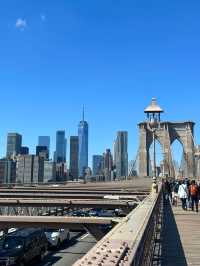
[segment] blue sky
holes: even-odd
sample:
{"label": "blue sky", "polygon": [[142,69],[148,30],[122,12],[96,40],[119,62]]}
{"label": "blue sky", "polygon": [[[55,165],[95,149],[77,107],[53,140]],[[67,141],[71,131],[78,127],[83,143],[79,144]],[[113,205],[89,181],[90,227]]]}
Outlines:
{"label": "blue sky", "polygon": [[16,131],[23,134],[23,144],[30,146],[32,152],[34,151],[38,135],[50,135],[52,140],[52,151],[54,147],[56,129],[66,129],[67,136],[77,134],[77,126],[81,116],[82,105],[86,105],[86,117],[90,127],[89,149],[90,155],[101,153],[108,147],[112,148],[112,144],[117,130],[129,130],[129,158],[134,157],[138,146],[138,136],[137,123],[144,119],[143,109],[148,105],[152,97],[157,97],[160,104],[166,111],[162,120],[193,120],[197,123],[196,128],[196,138],[199,142],[200,124],[199,112],[200,92],[200,2],[196,0],[189,2],[185,0],[122,0],[61,0],[57,1],[49,0],[5,0],[1,2],[0,15],[0,90],[1,94],[0,115],[0,155],[4,156],[6,143],[6,134],[10,131]]}

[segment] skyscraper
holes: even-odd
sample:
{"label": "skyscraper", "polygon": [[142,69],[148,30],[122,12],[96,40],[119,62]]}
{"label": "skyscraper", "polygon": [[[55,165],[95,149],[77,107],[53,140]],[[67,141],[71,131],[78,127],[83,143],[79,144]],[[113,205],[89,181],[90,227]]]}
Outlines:
{"label": "skyscraper", "polygon": [[3,158],[5,159],[0,159],[0,183],[15,183],[16,181],[16,162],[10,159],[9,159]]}
{"label": "skyscraper", "polygon": [[49,152],[50,152],[50,136],[39,136],[38,139],[38,146],[46,146],[47,147]]}
{"label": "skyscraper", "polygon": [[44,161],[44,183],[46,183],[50,181],[56,181],[56,163],[52,161]]}
{"label": "skyscraper", "polygon": [[16,181],[18,183],[22,183],[20,184],[29,183],[39,183],[43,182],[44,170],[44,159],[34,155],[22,155],[17,158],[17,162]]}
{"label": "skyscraper", "polygon": [[79,145],[79,141],[78,136],[71,136],[70,139],[70,174],[73,179],[77,179],[79,174],[78,169],[78,155]]}
{"label": "skyscraper", "polygon": [[103,155],[103,169],[106,180],[110,180],[111,176],[111,173],[113,169],[113,158],[111,152],[111,150],[110,149],[106,149],[106,151]]}
{"label": "skyscraper", "polygon": [[36,146],[36,156],[39,156],[44,158],[44,160],[48,160],[49,158],[49,151],[47,146]]}
{"label": "skyscraper", "polygon": [[78,168],[79,166],[79,177],[84,177],[85,171],[85,170],[88,166],[88,123],[85,121],[84,116],[84,108],[83,111],[83,116],[82,121],[80,121],[78,128],[79,147]]}
{"label": "skyscraper", "polygon": [[14,155],[16,155],[20,154],[22,143],[22,136],[20,134],[16,133],[8,133],[7,140],[7,156],[8,158]]}
{"label": "skyscraper", "polygon": [[56,132],[56,144],[55,161],[58,163],[63,163],[61,162],[65,163],[66,161],[66,155],[67,139],[65,137],[65,132],[64,130],[60,130]]}
{"label": "skyscraper", "polygon": [[28,155],[29,153],[29,148],[25,146],[22,146],[20,152],[21,155]]}
{"label": "skyscraper", "polygon": [[101,155],[93,155],[93,176],[100,175],[102,174],[103,162],[103,156]]}
{"label": "skyscraper", "polygon": [[128,174],[128,132],[126,131],[118,131],[117,134],[117,136],[114,147],[114,152],[115,158],[114,158],[116,169],[116,177],[127,176]]}

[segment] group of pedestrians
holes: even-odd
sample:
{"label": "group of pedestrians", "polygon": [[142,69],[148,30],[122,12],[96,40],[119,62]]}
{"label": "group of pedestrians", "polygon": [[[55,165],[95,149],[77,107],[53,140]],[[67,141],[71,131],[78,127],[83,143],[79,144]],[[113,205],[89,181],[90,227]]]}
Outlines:
{"label": "group of pedestrians", "polygon": [[166,180],[164,184],[165,192],[166,197],[172,202],[172,205],[177,205],[177,203],[178,197],[181,201],[182,205],[182,209],[186,211],[189,209],[198,212],[198,208],[200,197],[200,187],[195,180],[190,181],[189,179],[183,179],[185,180],[180,180],[170,181]]}

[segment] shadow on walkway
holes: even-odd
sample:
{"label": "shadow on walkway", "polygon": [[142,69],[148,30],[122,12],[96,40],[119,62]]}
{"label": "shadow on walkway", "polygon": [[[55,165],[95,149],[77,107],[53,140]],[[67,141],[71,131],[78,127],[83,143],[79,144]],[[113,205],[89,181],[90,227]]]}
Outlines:
{"label": "shadow on walkway", "polygon": [[171,206],[168,201],[164,201],[163,213],[163,225],[161,235],[161,258],[160,265],[163,266],[187,266],[187,263],[184,252],[179,233]]}

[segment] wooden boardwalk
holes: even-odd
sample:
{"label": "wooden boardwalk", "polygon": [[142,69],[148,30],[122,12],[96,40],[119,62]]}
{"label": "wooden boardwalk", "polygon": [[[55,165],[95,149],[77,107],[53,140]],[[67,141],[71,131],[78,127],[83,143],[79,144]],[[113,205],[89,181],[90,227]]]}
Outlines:
{"label": "wooden boardwalk", "polygon": [[161,261],[159,265],[164,266],[200,266],[200,214],[195,212],[190,211],[183,211],[181,207],[173,207],[172,209],[169,203],[164,205],[164,220],[162,236],[162,250]]}
{"label": "wooden boardwalk", "polygon": [[186,259],[187,265],[198,266],[200,265],[200,214],[195,212],[190,211],[192,210],[185,211],[180,208],[182,207],[174,207],[173,210],[174,215],[181,241],[184,252],[185,257]]}

